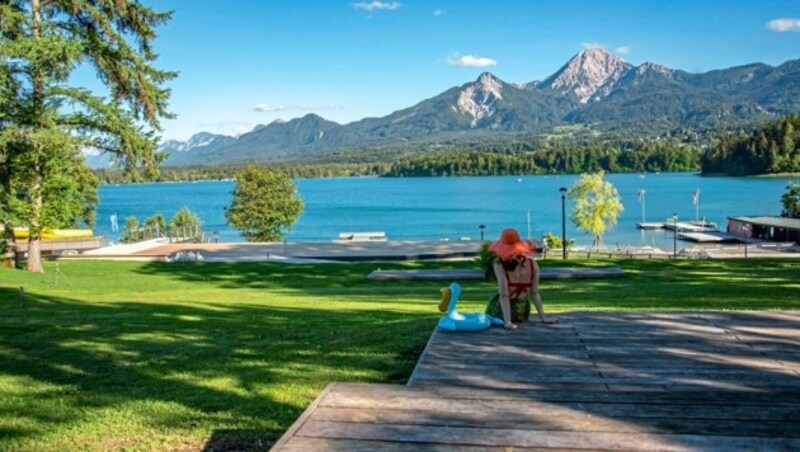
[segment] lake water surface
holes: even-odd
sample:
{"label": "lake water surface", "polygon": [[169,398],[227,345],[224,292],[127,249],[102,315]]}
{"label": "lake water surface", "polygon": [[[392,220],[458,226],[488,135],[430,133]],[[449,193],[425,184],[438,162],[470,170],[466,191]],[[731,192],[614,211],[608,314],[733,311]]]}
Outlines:
{"label": "lake water surface", "polygon": [[[548,232],[561,235],[561,201],[558,188],[568,187],[578,179],[578,175],[546,176],[519,176],[423,178],[341,178],[296,180],[298,191],[305,203],[305,211],[288,235],[290,241],[328,241],[336,239],[340,232],[384,231],[390,240],[439,240],[480,239],[479,225],[485,225],[486,238],[496,238],[504,227],[516,227],[523,236],[539,237]],[[672,236],[664,231],[646,232],[635,229],[635,223],[642,221],[642,207],[637,198],[638,189],[645,189],[645,212],[647,221],[662,221],[676,213],[681,221],[695,219],[696,211],[692,201],[693,190],[700,189],[699,216],[718,223],[723,230],[729,216],[752,215],[778,215],[781,209],[780,198],[790,179],[776,178],[705,178],[689,173],[642,174],[612,174],[605,176],[618,190],[625,208],[616,227],[605,235],[607,245],[654,245],[669,249],[672,245]],[[121,227],[127,216],[135,215],[141,220],[157,211],[169,218],[183,205],[200,214],[207,232],[219,231],[221,241],[243,241],[242,237],[225,222],[224,209],[230,203],[233,181],[214,182],[107,185],[101,187],[96,232],[115,242],[119,235],[111,233],[110,215],[116,211]],[[592,237],[576,230],[568,219],[572,203],[567,199],[567,235],[582,245],[591,245]]]}

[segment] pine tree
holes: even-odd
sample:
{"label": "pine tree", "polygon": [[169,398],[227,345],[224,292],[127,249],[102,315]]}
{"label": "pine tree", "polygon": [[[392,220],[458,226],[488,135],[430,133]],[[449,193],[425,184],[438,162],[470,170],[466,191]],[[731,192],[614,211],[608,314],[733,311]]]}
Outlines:
{"label": "pine tree", "polygon": [[[71,224],[91,218],[96,198],[96,181],[88,177],[80,152],[88,147],[111,153],[129,178],[156,176],[159,155],[154,152],[160,118],[172,117],[166,110],[169,91],[160,85],[177,75],[151,66],[157,57],[152,48],[152,41],[156,36],[155,28],[168,20],[171,14],[155,12],[136,0],[5,0],[0,3],[0,100],[0,158],[6,170],[0,170],[0,186],[4,187],[3,209],[12,210],[20,225],[29,227],[28,271],[41,272],[40,241],[42,228]],[[100,81],[109,89],[111,99],[105,99],[83,88],[68,85],[70,74],[83,63],[94,67]],[[74,195],[67,201],[56,199],[62,196],[53,191],[55,186],[68,187]]]}

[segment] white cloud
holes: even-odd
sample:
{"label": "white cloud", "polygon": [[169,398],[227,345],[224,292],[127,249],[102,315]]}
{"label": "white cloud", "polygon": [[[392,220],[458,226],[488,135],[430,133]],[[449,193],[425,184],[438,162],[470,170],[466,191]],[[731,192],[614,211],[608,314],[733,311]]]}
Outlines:
{"label": "white cloud", "polygon": [[488,67],[497,65],[497,61],[493,59],[485,57],[479,57],[471,55],[467,55],[459,56],[458,53],[450,56],[446,59],[446,63],[451,66],[460,67]]}
{"label": "white cloud", "polygon": [[627,55],[631,50],[631,46],[621,46],[614,49],[616,53],[623,55]]}
{"label": "white cloud", "polygon": [[385,10],[396,10],[401,7],[401,3],[396,1],[388,2],[384,2],[376,0],[368,3],[366,2],[353,3],[352,5],[354,8],[366,11]]}
{"label": "white cloud", "polygon": [[800,32],[800,18],[778,18],[770,21],[765,25],[767,29],[777,32],[787,32],[791,31]]}
{"label": "white cloud", "polygon": [[437,9],[433,11],[433,15],[436,17],[438,17],[444,15],[445,12],[444,11],[440,9]]}
{"label": "white cloud", "polygon": [[254,107],[254,111],[261,112],[275,112],[285,110],[288,108],[281,105],[273,105],[264,103],[260,103]]}
{"label": "white cloud", "polygon": [[597,49],[595,48],[605,49],[605,45],[601,43],[595,42],[582,42],[581,45],[584,48],[588,50],[589,49]]}

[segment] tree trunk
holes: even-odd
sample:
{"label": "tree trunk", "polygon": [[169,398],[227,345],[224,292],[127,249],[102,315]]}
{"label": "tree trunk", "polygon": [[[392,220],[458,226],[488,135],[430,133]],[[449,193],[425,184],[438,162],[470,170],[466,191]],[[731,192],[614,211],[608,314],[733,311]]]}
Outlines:
{"label": "tree trunk", "polygon": [[[41,226],[40,222],[43,202],[42,195],[42,166],[36,162],[33,169],[33,182],[31,188],[31,201],[32,205],[30,221],[27,260],[27,270],[31,272],[44,273],[41,258]],[[44,116],[44,78],[40,68],[34,68],[33,82],[34,118],[35,126],[39,126]],[[35,40],[40,38],[40,0],[32,0],[31,4],[33,19],[32,34]]]}
{"label": "tree trunk", "polygon": [[14,267],[14,251],[11,245],[13,237],[13,232],[8,222],[4,222],[2,226],[2,236],[0,239],[3,242],[0,245],[0,251],[2,251],[2,255],[0,257],[0,267]]}
{"label": "tree trunk", "polygon": [[27,263],[27,270],[31,272],[43,273],[44,271],[42,264],[41,253],[41,240],[42,226],[40,222],[42,211],[42,186],[41,167],[35,164],[34,171],[34,179],[32,187],[32,200],[31,198],[32,207],[30,220]]}
{"label": "tree trunk", "polygon": [[34,239],[31,235],[28,244],[27,271],[32,272],[43,273],[44,271],[42,264],[41,255],[41,248],[40,250],[41,240],[38,238]]}

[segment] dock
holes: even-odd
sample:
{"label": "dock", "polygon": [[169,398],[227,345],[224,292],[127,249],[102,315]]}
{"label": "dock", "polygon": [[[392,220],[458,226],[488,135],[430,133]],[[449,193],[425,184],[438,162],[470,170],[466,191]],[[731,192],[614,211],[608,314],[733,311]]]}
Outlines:
{"label": "dock", "polygon": [[678,232],[678,239],[700,243],[740,243],[742,242],[741,238],[730,234],[719,232]]}
{"label": "dock", "polygon": [[800,450],[800,325],[800,311],[780,312],[712,312],[570,313],[559,316],[560,323],[552,326],[530,321],[513,332],[497,328],[475,333],[434,331],[407,385],[331,383],[274,446],[273,450],[290,451],[323,450],[440,450],[524,448],[659,450]]}
{"label": "dock", "polygon": [[715,232],[719,231],[718,227],[715,223],[703,222],[679,222],[675,223],[668,221],[663,223],[665,229],[689,232]]}

